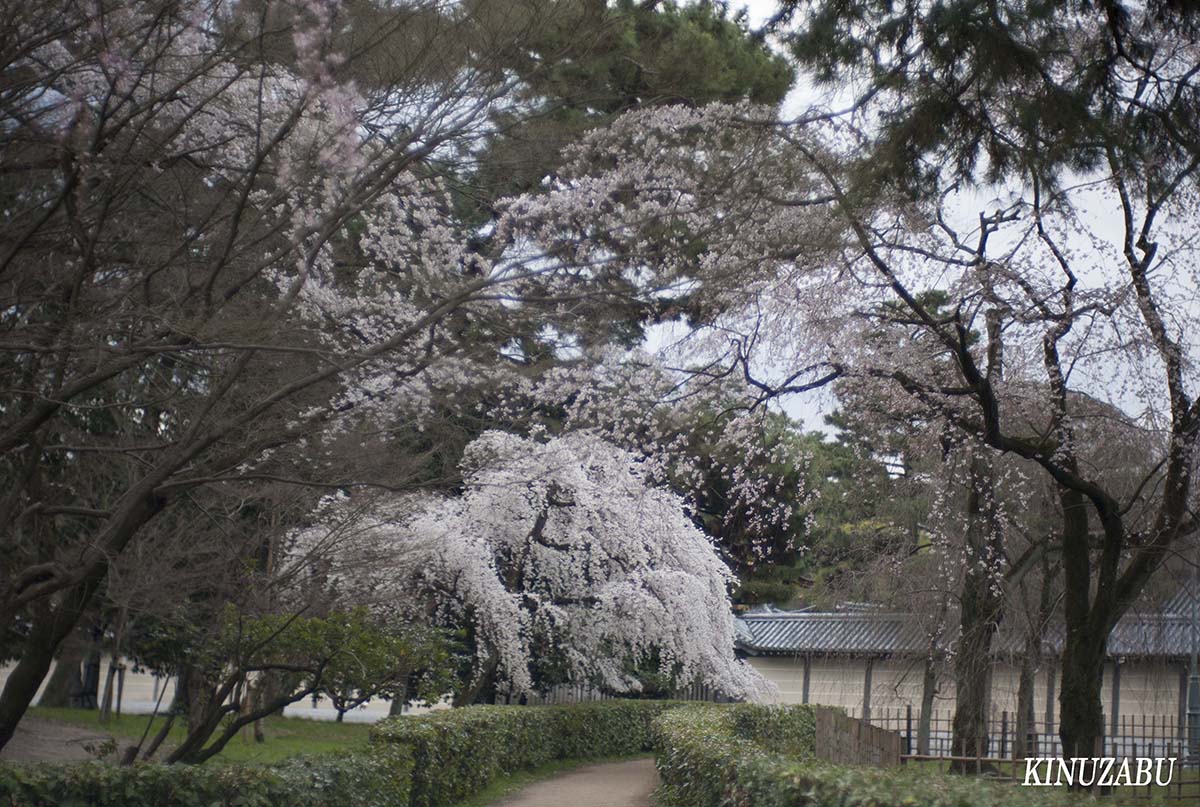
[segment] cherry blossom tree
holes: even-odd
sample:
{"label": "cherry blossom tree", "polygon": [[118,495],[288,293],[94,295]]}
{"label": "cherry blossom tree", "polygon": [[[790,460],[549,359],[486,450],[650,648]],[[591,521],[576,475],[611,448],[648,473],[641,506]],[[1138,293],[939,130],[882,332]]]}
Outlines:
{"label": "cherry blossom tree", "polygon": [[[464,458],[464,489],[461,495],[411,499],[387,497],[342,522],[353,537],[341,555],[356,569],[353,559],[380,552],[407,560],[374,565],[378,585],[402,598],[420,590],[432,597],[440,612],[472,627],[477,654],[474,672],[459,700],[466,703],[497,690],[519,695],[562,679],[622,693],[640,688],[632,672],[637,663],[653,657],[669,677],[686,682],[701,680],[731,697],[769,697],[769,685],[733,654],[734,624],[728,591],[734,579],[705,534],[692,524],[680,496],[649,483],[648,461],[585,429],[542,441],[491,430],[470,444]],[[315,538],[332,519],[324,515],[308,532]],[[371,573],[348,575],[361,585]]]}

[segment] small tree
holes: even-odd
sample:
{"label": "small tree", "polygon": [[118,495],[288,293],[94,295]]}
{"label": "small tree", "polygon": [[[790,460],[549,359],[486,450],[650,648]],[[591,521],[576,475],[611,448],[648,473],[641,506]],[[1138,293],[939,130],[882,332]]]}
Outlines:
{"label": "small tree", "polygon": [[[244,726],[315,694],[326,692],[337,698],[335,702],[340,714],[373,696],[407,696],[415,672],[420,696],[427,696],[447,681],[449,656],[428,633],[415,641],[413,633],[389,629],[371,618],[365,609],[332,613],[322,618],[299,615],[274,615],[248,618],[226,608],[219,637],[199,665],[205,674],[192,679],[192,707],[186,738],[166,756],[166,762],[200,763],[216,755]],[[250,700],[250,691],[257,676],[281,674],[286,684],[273,687],[270,697]]]}
{"label": "small tree", "polygon": [[445,637],[432,629],[372,619],[366,610],[361,608],[338,617],[347,636],[338,657],[322,674],[320,692],[330,699],[337,713],[337,721],[342,723],[345,713],[375,699],[389,700],[403,705],[412,700],[435,702],[454,689],[453,663]]}

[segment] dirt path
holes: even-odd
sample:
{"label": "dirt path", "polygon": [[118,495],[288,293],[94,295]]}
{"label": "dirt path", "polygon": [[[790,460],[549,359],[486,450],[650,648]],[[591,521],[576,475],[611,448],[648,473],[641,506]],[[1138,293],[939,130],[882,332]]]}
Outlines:
{"label": "dirt path", "polygon": [[12,739],[0,752],[0,759],[21,762],[61,762],[86,760],[96,758],[83,746],[93,744],[98,745],[109,739],[109,735],[96,730],[38,718],[27,715],[21,720]]}
{"label": "dirt path", "polygon": [[658,784],[658,776],[652,758],[602,764],[584,767],[571,772],[530,786],[516,794],[496,803],[493,807],[650,807],[652,792]]}

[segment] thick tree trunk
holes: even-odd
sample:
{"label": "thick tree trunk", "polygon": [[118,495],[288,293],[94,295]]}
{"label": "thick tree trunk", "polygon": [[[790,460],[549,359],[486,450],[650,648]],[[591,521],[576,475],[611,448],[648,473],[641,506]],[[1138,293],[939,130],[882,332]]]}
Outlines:
{"label": "thick tree trunk", "polygon": [[0,748],[4,747],[13,736],[17,725],[32,702],[52,663],[58,647],[76,626],[83,612],[90,603],[100,578],[96,577],[66,591],[56,607],[40,609],[34,616],[30,632],[25,641],[20,658],[8,677],[0,697]]}
{"label": "thick tree trunk", "polygon": [[1002,594],[999,564],[1003,556],[1002,532],[995,513],[994,479],[990,462],[977,448],[971,460],[971,483],[967,503],[967,556],[960,600],[960,634],[955,661],[956,706],[952,726],[952,755],[962,757],[985,757],[988,753],[988,715],[990,699],[992,641],[1002,614]]}
{"label": "thick tree trunk", "polygon": [[[107,574],[109,559],[120,553],[141,527],[162,509],[164,502],[153,492],[175,469],[191,459],[192,454],[180,454],[175,465],[168,463],[144,477],[122,497],[122,503],[96,535],[84,561],[69,583],[54,596],[41,596],[31,601],[41,604],[19,660],[0,695],[0,750],[12,739],[17,725],[35,696],[61,643],[76,626],[90,605],[97,590]],[[11,619],[23,605],[20,596],[0,606],[0,623]]]}
{"label": "thick tree trunk", "polygon": [[[1027,639],[1019,676],[1015,733],[1013,744],[1013,757],[1017,759],[1037,755],[1037,741],[1034,729],[1034,692],[1036,681],[1036,673],[1040,659],[1040,653],[1030,647],[1031,642]],[[1040,647],[1040,639],[1036,642]]]}
{"label": "thick tree trunk", "polygon": [[54,667],[39,700],[39,705],[43,707],[65,708],[73,706],[72,699],[82,690],[83,682],[81,671],[81,665],[85,656],[88,641],[76,631],[64,641]]}
{"label": "thick tree trunk", "polygon": [[1090,757],[1103,733],[1103,722],[1101,698],[1101,678],[1108,631],[1096,629],[1091,598],[1092,563],[1087,504],[1081,494],[1065,488],[1060,494],[1063,522],[1062,548],[1063,552],[1065,644],[1061,661],[1060,708],[1060,734],[1064,757]]}
{"label": "thick tree trunk", "polygon": [[961,638],[955,660],[956,704],[953,720],[952,755],[958,757],[986,757],[988,753],[988,712],[990,701],[990,650],[995,628],[995,623],[971,626],[970,635]]}
{"label": "thick tree trunk", "polygon": [[1060,732],[1064,757],[1089,757],[1097,754],[1104,734],[1101,694],[1102,672],[1106,649],[1107,634],[1099,636],[1085,627],[1081,629],[1068,625],[1066,641],[1062,661],[1062,673],[1060,691]]}

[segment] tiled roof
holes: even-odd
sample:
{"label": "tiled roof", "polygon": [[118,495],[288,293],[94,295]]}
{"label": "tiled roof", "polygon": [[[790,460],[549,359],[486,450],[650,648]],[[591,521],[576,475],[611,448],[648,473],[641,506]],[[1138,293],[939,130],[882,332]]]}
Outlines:
{"label": "tiled roof", "polygon": [[[736,637],[738,648],[750,654],[793,655],[797,654],[879,656],[922,656],[928,651],[929,639],[919,620],[913,615],[880,611],[858,610],[850,612],[772,611],[745,614],[738,618]],[[1108,650],[1109,656],[1184,658],[1191,654],[1193,638],[1189,601],[1185,595],[1172,599],[1160,614],[1130,613],[1118,623],[1109,638]],[[1019,653],[1024,643],[1019,633],[1002,627],[993,646],[998,656]],[[1049,628],[1043,640],[1043,651],[1055,655],[1061,653],[1063,642],[1062,625]],[[943,640],[943,648],[956,637],[952,630]]]}
{"label": "tiled roof", "polygon": [[745,650],[752,652],[789,653],[801,652],[823,654],[903,655],[924,653],[929,641],[914,619],[907,615],[863,612],[769,612],[743,615],[739,621],[753,639],[739,642]]}
{"label": "tiled roof", "polygon": [[[1171,598],[1164,604],[1160,610],[1165,614],[1173,614],[1181,616],[1185,618],[1190,618],[1192,612],[1193,600],[1190,592],[1186,590],[1182,589]],[[1196,601],[1197,610],[1200,610],[1200,601]]]}
{"label": "tiled roof", "polygon": [[1110,656],[1139,656],[1186,657],[1192,652],[1193,632],[1190,617],[1175,615],[1157,615],[1153,616],[1128,616],[1119,622],[1109,637],[1108,652]]}

